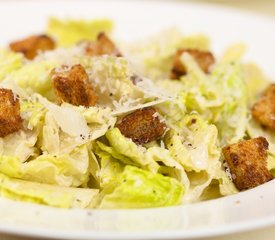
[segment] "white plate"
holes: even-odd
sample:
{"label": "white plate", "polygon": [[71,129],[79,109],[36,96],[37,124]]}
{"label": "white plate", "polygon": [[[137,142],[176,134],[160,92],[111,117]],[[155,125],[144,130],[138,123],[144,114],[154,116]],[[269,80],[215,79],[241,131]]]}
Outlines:
{"label": "white plate", "polygon": [[[179,207],[143,210],[116,210],[110,211],[86,210],[66,210],[0,199],[0,231],[4,233],[21,234],[21,235],[70,239],[186,239],[221,235],[253,229],[275,224],[275,180],[262,186],[233,196],[201,203]],[[2,45],[13,39],[35,32],[42,32],[48,16],[93,18],[98,17],[110,17],[116,22],[116,35],[121,39],[129,40],[143,37],[167,27],[178,26],[185,33],[206,33],[213,39],[213,48],[217,56],[227,46],[232,43],[241,41],[247,43],[248,49],[247,59],[251,59],[260,64],[270,77],[275,77],[275,34],[274,27],[275,21],[255,15],[221,8],[212,7],[205,5],[195,5],[182,2],[157,2],[133,1],[129,2],[113,1],[100,2],[88,1],[45,1],[0,2],[0,25],[1,33],[0,44]]]}

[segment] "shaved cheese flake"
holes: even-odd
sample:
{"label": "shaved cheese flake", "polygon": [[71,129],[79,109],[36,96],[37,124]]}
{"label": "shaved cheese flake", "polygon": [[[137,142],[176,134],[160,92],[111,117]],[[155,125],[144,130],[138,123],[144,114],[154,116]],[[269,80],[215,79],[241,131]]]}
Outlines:
{"label": "shaved cheese flake", "polygon": [[42,104],[50,111],[53,116],[55,120],[58,125],[62,130],[63,131],[71,136],[89,135],[89,128],[85,119],[83,115],[72,107],[66,106],[59,106],[50,102],[45,98],[39,95],[37,95],[38,98],[41,103]]}

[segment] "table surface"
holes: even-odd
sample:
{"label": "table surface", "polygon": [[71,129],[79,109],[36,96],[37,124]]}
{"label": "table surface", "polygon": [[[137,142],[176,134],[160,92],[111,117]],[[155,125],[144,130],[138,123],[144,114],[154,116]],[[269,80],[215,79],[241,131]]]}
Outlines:
{"label": "table surface", "polygon": [[[251,11],[256,12],[261,14],[275,17],[275,0],[196,0],[197,2],[201,2],[205,3],[218,5],[227,6],[239,9]],[[273,226],[258,230],[227,236],[203,239],[206,240],[233,240],[231,239],[240,240],[257,240],[261,239],[268,240],[273,240],[275,235],[275,226]],[[10,236],[6,235],[0,235],[0,240],[28,240],[31,238],[26,238]],[[188,2],[194,2],[194,0],[184,0]],[[31,239],[34,240],[36,239]]]}

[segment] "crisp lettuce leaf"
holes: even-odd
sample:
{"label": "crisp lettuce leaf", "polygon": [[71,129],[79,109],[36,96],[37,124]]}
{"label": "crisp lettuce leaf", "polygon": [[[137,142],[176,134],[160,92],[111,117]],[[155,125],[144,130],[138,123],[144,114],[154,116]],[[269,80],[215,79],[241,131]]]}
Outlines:
{"label": "crisp lettuce leaf", "polygon": [[222,57],[221,62],[224,63],[229,63],[238,61],[242,58],[246,51],[246,46],[244,44],[240,43],[230,46],[227,50],[226,50]]}
{"label": "crisp lettuce leaf", "polygon": [[51,112],[47,112],[45,116],[44,125],[42,131],[42,135],[40,143],[40,147],[42,151],[47,153],[50,154],[56,154],[56,155],[60,153],[60,145],[59,127],[56,122]]}
{"label": "crisp lettuce leaf", "polygon": [[19,53],[15,53],[11,51],[4,49],[2,50],[0,50],[0,81],[1,81],[9,74],[13,71],[19,69],[23,64],[23,55]]}
{"label": "crisp lettuce leaf", "polygon": [[57,67],[59,64],[55,61],[31,61],[20,68],[10,73],[4,80],[7,81],[15,81],[16,84],[28,93],[38,93],[52,100],[54,99],[51,82],[50,79],[50,72],[51,72],[53,68]]}
{"label": "crisp lettuce leaf", "polygon": [[272,81],[266,76],[264,74],[262,71],[256,64],[252,63],[248,63],[243,66],[244,70],[244,74],[246,85],[248,95],[249,105],[253,104],[256,99],[257,99],[258,95],[262,93]]}
{"label": "crisp lettuce leaf", "polygon": [[172,157],[169,151],[169,150],[157,146],[153,146],[149,148],[148,148],[145,154],[145,156],[148,160],[152,162],[153,161],[159,164],[158,172],[164,174],[165,176],[169,176],[174,178],[178,180],[186,189],[189,187],[189,181],[185,171],[183,167],[177,160]]}
{"label": "crisp lettuce leaf", "polygon": [[122,135],[118,128],[113,128],[108,131],[107,130],[106,135],[105,135],[109,142],[111,147],[119,154],[129,159],[135,164],[139,166],[149,170],[155,172],[157,171],[158,165],[156,162],[151,159],[145,157],[144,153],[145,153],[146,149],[142,147],[135,144],[132,140],[127,138]]}
{"label": "crisp lettuce leaf", "polygon": [[[85,65],[90,77],[93,81],[93,85],[98,95],[99,99],[98,104],[102,106],[107,106],[113,109],[121,111],[126,110],[132,107],[138,106],[145,102],[148,98],[141,89],[134,85],[131,78],[134,74],[127,59],[125,58],[119,58],[111,56],[103,56],[91,58],[83,65]],[[104,85],[102,84],[104,81]]]}
{"label": "crisp lettuce leaf", "polygon": [[212,74],[214,78],[216,77],[220,79],[219,81],[224,81],[223,86],[221,90],[224,95],[224,104],[218,118],[215,123],[219,131],[219,135],[222,145],[234,143],[241,139],[245,136],[245,132],[247,123],[248,116],[247,101],[247,91],[246,86],[244,80],[242,68],[240,64],[236,64],[229,66],[225,67],[221,67],[221,69],[217,69]]}
{"label": "crisp lettuce leaf", "polygon": [[90,107],[86,108],[80,105],[79,107],[64,103],[60,106],[57,105],[38,95],[36,95],[39,102],[46,108],[48,112],[46,115],[45,122],[43,128],[43,134],[40,142],[42,150],[52,154],[68,153],[76,147],[96,139],[104,135],[109,128],[113,127],[116,121],[116,117],[112,116],[111,108]]}
{"label": "crisp lettuce leaf", "polygon": [[43,122],[45,112],[42,106],[32,101],[24,99],[20,101],[20,106],[21,116],[23,119],[23,129],[22,129],[3,138],[0,138],[0,156],[12,156],[18,158],[21,162],[25,162],[31,158],[36,157],[39,151],[36,145],[39,139],[40,132]]}
{"label": "crisp lettuce leaf", "polygon": [[182,164],[187,171],[199,171],[207,169],[211,161],[217,161],[220,155],[219,150],[217,146],[217,136],[218,134],[217,129],[214,125],[210,125],[205,122],[199,115],[195,114],[187,115],[182,118],[180,125],[181,131],[176,131],[179,129],[173,129],[169,131],[165,138],[165,143],[170,152],[172,157]]}
{"label": "crisp lettuce leaf", "polygon": [[[213,125],[208,123],[197,114],[193,113],[194,114],[186,114],[178,123],[178,128],[174,128],[172,127],[165,137],[165,144],[169,151],[171,156],[179,163],[181,164],[186,172],[188,181],[184,184],[185,188],[184,201],[185,203],[196,202],[204,199],[206,195],[205,191],[212,187],[211,183],[217,178],[216,191],[221,195],[226,194],[226,188],[230,190],[230,185],[227,176],[222,175],[221,172],[224,172],[221,165],[220,158],[220,149],[218,146],[218,133],[217,128]],[[171,172],[171,169],[167,169],[165,166],[160,169],[165,174]]]}
{"label": "crisp lettuce leaf", "polygon": [[55,18],[50,18],[48,22],[47,30],[48,34],[56,38],[58,45],[67,47],[75,44],[83,40],[92,40],[90,41],[96,40],[96,38],[100,32],[108,33],[112,31],[113,25],[112,21],[107,19],[87,20],[63,20]]}
{"label": "crisp lettuce leaf", "polygon": [[167,206],[180,205],[184,191],[184,187],[176,180],[172,178],[164,176],[160,174],[156,174],[134,167],[130,166],[126,166],[124,171],[119,177],[115,184],[113,191],[105,195],[100,203],[99,208],[107,209],[112,208],[143,208],[156,207]]}
{"label": "crisp lettuce leaf", "polygon": [[[202,115],[206,120],[212,122],[217,126],[220,140],[222,145],[235,142],[243,138],[245,134],[245,130],[247,122],[247,91],[245,83],[242,65],[238,61],[232,62],[228,62],[228,59],[232,60],[233,56],[228,56],[224,61],[216,66],[210,76],[204,74],[192,57],[188,54],[182,54],[182,60],[188,71],[188,76],[181,78],[186,90],[185,103],[189,111],[196,111]],[[236,53],[232,54],[235,58]]]}
{"label": "crisp lettuce leaf", "polygon": [[23,164],[19,158],[11,156],[0,156],[0,172],[10,177],[36,182],[59,185],[69,187],[76,187],[87,184],[89,180],[89,154],[86,145],[76,148],[69,154],[57,155],[59,156],[48,154],[43,154],[36,158]]}
{"label": "crisp lettuce leaf", "polygon": [[24,162],[28,160],[31,156],[36,156],[37,149],[35,145],[37,141],[37,133],[33,132],[29,130],[21,130],[2,138],[0,138],[0,156],[13,156],[19,159],[20,162]]}
{"label": "crisp lettuce leaf", "polygon": [[205,35],[201,34],[197,34],[197,35],[184,36],[180,41],[179,46],[179,48],[184,49],[193,49],[203,51],[208,51],[210,48],[211,42],[210,44],[210,39]]}
{"label": "crisp lettuce leaf", "polygon": [[122,44],[121,49],[123,49],[127,56],[129,56],[134,65],[136,70],[144,76],[148,77],[151,79],[156,80],[169,79],[170,72],[172,68],[173,62],[173,58],[178,49],[191,49],[208,50],[210,45],[209,40],[206,36],[203,35],[183,36],[178,29],[174,28],[165,30],[160,33],[153,36],[142,41],[135,42],[130,45],[126,47]]}
{"label": "crisp lettuce leaf", "polygon": [[98,169],[97,174],[97,176],[99,180],[100,187],[103,188],[107,186],[109,184],[113,182],[120,176],[124,169],[124,167],[125,165],[114,158],[113,159],[112,155],[107,152],[101,151],[97,151],[97,154],[100,160],[100,169]]}
{"label": "crisp lettuce leaf", "polygon": [[20,113],[22,118],[23,118],[27,129],[32,130],[33,130],[36,128],[40,129],[44,123],[45,115],[47,111],[45,107],[43,105],[36,101],[31,98],[27,99],[22,99],[20,102]]}
{"label": "crisp lettuce leaf", "polygon": [[85,208],[89,205],[93,198],[98,192],[98,190],[94,189],[69,188],[38,183],[26,181],[21,180],[8,177],[3,174],[0,174],[0,195],[11,199],[16,200],[25,201],[34,203],[43,204],[55,207],[64,208]]}

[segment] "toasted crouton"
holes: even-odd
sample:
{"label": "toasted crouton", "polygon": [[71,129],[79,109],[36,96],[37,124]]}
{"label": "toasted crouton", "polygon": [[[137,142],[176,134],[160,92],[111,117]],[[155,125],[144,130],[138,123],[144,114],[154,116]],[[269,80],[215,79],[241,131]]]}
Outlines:
{"label": "toasted crouton", "polygon": [[88,42],[85,48],[86,54],[90,56],[91,56],[110,55],[119,57],[122,56],[121,54],[112,41],[108,38],[106,34],[102,32],[98,35],[97,40],[96,42]]}
{"label": "toasted crouton", "polygon": [[46,35],[34,35],[22,40],[17,41],[10,44],[10,49],[14,51],[15,52],[19,52],[23,53],[26,58],[31,60],[41,51],[51,50],[55,48],[55,43],[53,39]]}
{"label": "toasted crouton", "polygon": [[87,107],[94,106],[97,102],[98,98],[90,82],[89,81],[88,76],[83,66],[79,65],[75,65],[71,67],[63,66],[58,69],[54,69],[52,75],[52,81],[55,93],[57,98],[57,102],[60,104],[66,102],[78,106],[82,105]]}
{"label": "toasted crouton", "polygon": [[171,79],[179,79],[179,78],[187,73],[185,66],[182,64],[180,59],[182,54],[185,53],[187,53],[191,55],[196,61],[202,70],[206,73],[208,73],[210,69],[210,68],[215,62],[214,56],[213,56],[211,52],[195,50],[191,49],[187,50],[181,49],[177,51],[174,57],[173,66],[172,70],[171,71]]}
{"label": "toasted crouton", "polygon": [[271,84],[267,89],[261,98],[253,105],[252,110],[252,115],[255,120],[259,122],[262,126],[275,130],[275,84]]}
{"label": "toasted crouton", "polygon": [[122,118],[121,122],[116,125],[124,136],[130,138],[137,144],[143,144],[147,143],[151,141],[160,139],[164,134],[167,127],[165,123],[161,121],[156,110],[152,107],[147,107],[149,108],[140,109]]}
{"label": "toasted crouton", "polygon": [[253,139],[242,141],[241,142],[224,147],[222,150],[226,163],[227,163],[231,173],[233,181],[239,190],[243,190],[255,187],[273,179],[272,174],[268,171],[267,166],[267,156],[268,144],[267,140],[263,137],[259,137]]}
{"label": "toasted crouton", "polygon": [[12,90],[1,88],[0,89],[0,137],[4,137],[21,129],[22,127],[22,120],[20,114],[20,106],[19,99],[13,94]]}

